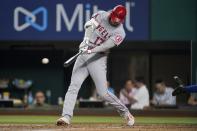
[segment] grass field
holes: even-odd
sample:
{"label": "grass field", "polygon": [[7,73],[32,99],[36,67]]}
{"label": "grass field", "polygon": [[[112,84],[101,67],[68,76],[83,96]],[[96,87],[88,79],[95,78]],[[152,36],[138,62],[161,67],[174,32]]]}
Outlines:
{"label": "grass field", "polygon": [[60,117],[56,116],[27,116],[13,115],[15,116],[7,115],[0,115],[0,131],[72,131],[83,131],[81,130],[88,131],[159,131],[193,131],[197,131],[197,117],[143,117],[136,117],[136,122],[134,126],[130,127],[126,126],[121,117],[113,117],[91,116],[75,116],[72,121],[72,125],[71,125],[64,127],[60,127],[55,125],[56,120]]}
{"label": "grass field", "polygon": [[[17,115],[15,116],[11,116],[1,115],[0,118],[0,124],[53,124],[57,120],[58,116],[21,116]],[[178,124],[182,124],[197,125],[197,118],[195,117],[136,117],[136,123],[139,124]],[[120,118],[122,117],[107,117],[89,116],[75,116],[72,121],[72,123],[121,123],[124,121]]]}

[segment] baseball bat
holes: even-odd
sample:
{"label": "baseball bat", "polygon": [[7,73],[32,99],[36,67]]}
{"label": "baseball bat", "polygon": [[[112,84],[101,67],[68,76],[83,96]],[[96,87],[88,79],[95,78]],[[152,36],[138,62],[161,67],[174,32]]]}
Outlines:
{"label": "baseball bat", "polygon": [[64,67],[68,67],[69,66],[76,60],[78,56],[82,54],[82,51],[80,51],[72,57],[70,58],[65,62],[64,63]]}

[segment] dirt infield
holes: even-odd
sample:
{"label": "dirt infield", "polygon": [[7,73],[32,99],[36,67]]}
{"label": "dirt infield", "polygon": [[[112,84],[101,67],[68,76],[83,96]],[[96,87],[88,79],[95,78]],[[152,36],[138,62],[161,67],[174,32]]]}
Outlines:
{"label": "dirt infield", "polygon": [[86,124],[82,123],[84,124],[74,124],[70,126],[66,127],[59,127],[55,125],[51,124],[0,124],[0,131],[197,131],[197,125],[161,125],[156,124],[146,125],[135,125],[135,126],[131,128],[123,125],[121,124]]}

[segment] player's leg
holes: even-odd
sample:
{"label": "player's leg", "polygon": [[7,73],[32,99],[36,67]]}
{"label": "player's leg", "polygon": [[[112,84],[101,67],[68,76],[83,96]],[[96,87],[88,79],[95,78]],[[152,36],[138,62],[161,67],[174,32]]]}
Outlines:
{"label": "player's leg", "polygon": [[185,91],[189,93],[196,93],[197,91],[197,85],[190,85],[186,86],[182,89]]}
{"label": "player's leg", "polygon": [[57,125],[62,125],[63,125],[65,120],[66,124],[69,124],[70,120],[71,119],[73,115],[73,111],[76,101],[79,89],[80,89],[81,85],[85,79],[86,79],[88,75],[88,71],[87,68],[84,63],[85,63],[85,60],[83,59],[83,55],[82,55],[78,57],[73,68],[71,79],[71,82],[67,92],[65,96],[64,103],[63,107],[62,118],[58,119],[59,123],[57,121]]}
{"label": "player's leg", "polygon": [[107,87],[106,70],[106,65],[107,57],[100,54],[96,54],[99,56],[94,58],[97,58],[89,63],[88,62],[87,68],[88,66],[88,70],[95,84],[99,95],[106,101],[114,107],[116,108],[116,109],[120,114],[122,116],[126,119],[128,123],[127,124],[131,126],[134,122],[134,118],[133,117],[130,113],[127,107],[114,95],[108,91]]}
{"label": "player's leg", "polygon": [[197,93],[197,85],[189,85],[185,86],[178,86],[177,89],[176,87],[172,93],[173,97],[174,96],[186,93]]}

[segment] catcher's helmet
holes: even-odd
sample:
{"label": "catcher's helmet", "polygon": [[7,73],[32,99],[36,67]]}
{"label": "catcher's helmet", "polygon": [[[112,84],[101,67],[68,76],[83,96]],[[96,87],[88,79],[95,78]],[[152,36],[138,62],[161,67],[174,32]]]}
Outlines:
{"label": "catcher's helmet", "polygon": [[116,5],[118,6],[115,6],[111,12],[109,18],[110,16],[111,22],[116,23],[123,23],[126,16],[126,14],[127,12],[125,7],[121,5]]}

